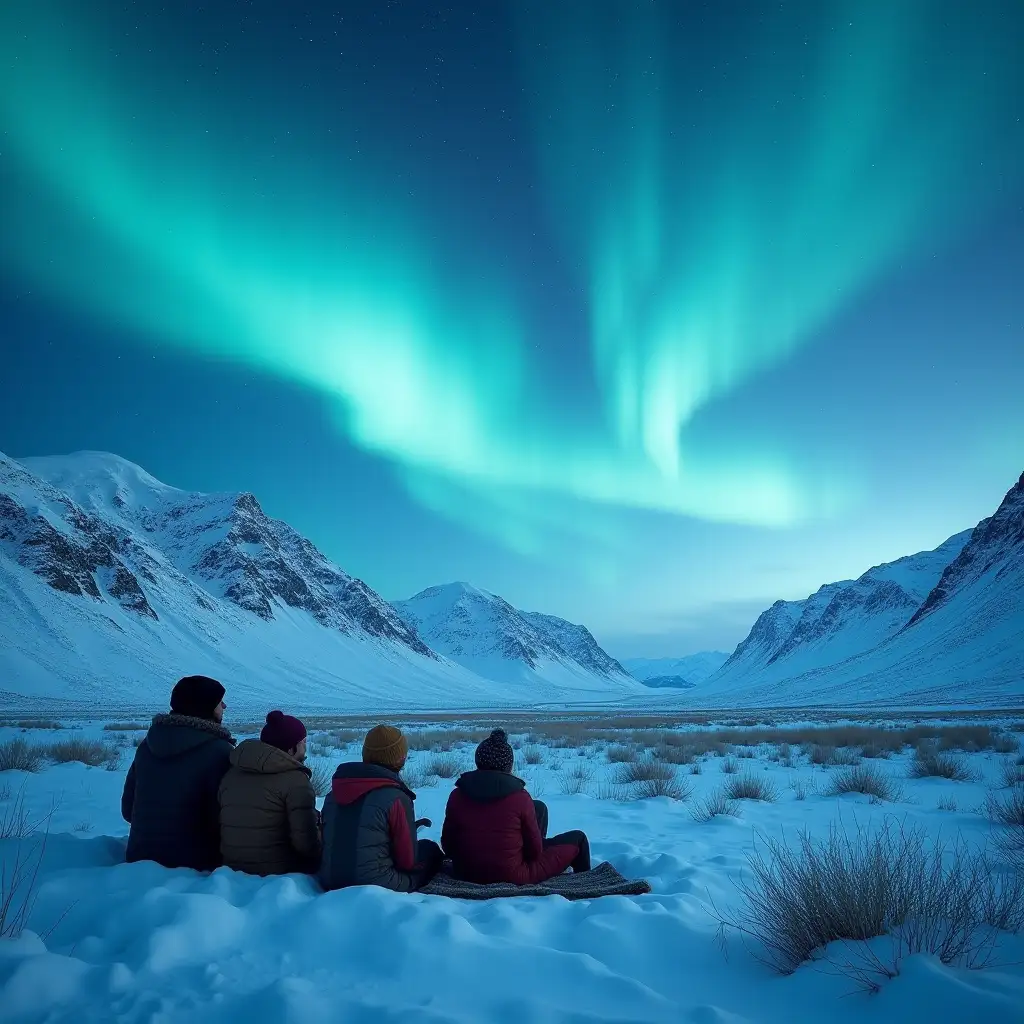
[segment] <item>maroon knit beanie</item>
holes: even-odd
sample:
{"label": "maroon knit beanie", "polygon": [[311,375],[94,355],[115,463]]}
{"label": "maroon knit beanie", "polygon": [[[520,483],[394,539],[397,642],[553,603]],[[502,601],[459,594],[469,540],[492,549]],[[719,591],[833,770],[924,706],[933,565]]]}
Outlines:
{"label": "maroon knit beanie", "polygon": [[285,714],[279,710],[273,710],[267,714],[266,723],[261,732],[260,737],[261,741],[285,751],[293,750],[307,735],[305,726],[299,719]]}

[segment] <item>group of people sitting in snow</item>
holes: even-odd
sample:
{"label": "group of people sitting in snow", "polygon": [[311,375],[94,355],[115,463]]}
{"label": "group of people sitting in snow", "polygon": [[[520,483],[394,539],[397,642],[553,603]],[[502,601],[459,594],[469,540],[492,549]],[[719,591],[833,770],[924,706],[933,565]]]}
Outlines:
{"label": "group of people sitting in snow", "polygon": [[530,797],[522,780],[513,775],[514,753],[503,730],[496,729],[475,750],[476,770],[461,774],[447,803],[441,843],[417,839],[417,829],[432,823],[414,816],[414,794],[401,777],[408,755],[407,739],[397,727],[381,724],[369,730],[362,745],[362,760],[339,764],[321,812],[317,812],[310,770],[306,765],[306,729],[300,720],[276,710],[269,713],[259,738],[236,742],[223,724],[225,688],[205,675],[182,678],[172,689],[169,714],[156,715],[128,773],[122,797],[122,815],[130,826],[126,860],[152,860],[170,868],[186,867],[205,872],[223,866],[262,876],[299,872],[316,875],[325,889],[372,884],[407,893],[424,887],[446,863],[453,876],[475,883],[538,883],[566,871],[590,870],[589,841],[581,830],[547,837],[548,809]]}

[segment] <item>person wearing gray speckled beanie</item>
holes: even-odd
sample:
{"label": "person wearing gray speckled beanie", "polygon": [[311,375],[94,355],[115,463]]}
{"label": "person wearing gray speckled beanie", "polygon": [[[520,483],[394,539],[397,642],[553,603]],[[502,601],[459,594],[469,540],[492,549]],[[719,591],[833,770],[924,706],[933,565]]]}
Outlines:
{"label": "person wearing gray speckled beanie", "polygon": [[570,867],[576,872],[591,870],[589,840],[582,831],[570,831],[547,839],[548,810],[545,804],[530,797],[522,780],[513,775],[514,753],[504,730],[497,728],[477,748],[475,754],[476,769],[460,776],[448,801],[442,833],[442,845],[445,855],[451,858],[455,877],[482,884],[504,882],[519,885],[534,884],[560,874]]}
{"label": "person wearing gray speckled beanie", "polygon": [[492,731],[490,736],[479,744],[475,752],[475,763],[478,769],[499,771],[511,774],[514,766],[514,752],[507,739],[507,735],[504,730],[497,728]]}

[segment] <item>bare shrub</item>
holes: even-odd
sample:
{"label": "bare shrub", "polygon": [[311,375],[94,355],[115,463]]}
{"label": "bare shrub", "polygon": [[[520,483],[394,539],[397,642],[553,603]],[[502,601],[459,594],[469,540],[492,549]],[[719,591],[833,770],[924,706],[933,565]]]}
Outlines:
{"label": "bare shrub", "polygon": [[92,822],[82,820],[73,826],[73,831],[77,833],[87,833],[92,831],[94,827]]}
{"label": "bare shrub", "polygon": [[992,748],[996,753],[1003,754],[1018,754],[1020,750],[1020,742],[1016,737],[1006,733],[1000,733],[993,736]]}
{"label": "bare shrub", "polygon": [[606,756],[609,763],[624,764],[635,762],[639,756],[639,750],[635,745],[629,744],[627,745],[617,745],[609,746],[606,752]]}
{"label": "bare shrub", "polygon": [[1003,799],[989,792],[986,799],[986,811],[991,820],[1006,826],[1024,828],[1024,786],[1015,786]]}
{"label": "bare shrub", "polygon": [[1001,777],[1001,783],[1004,788],[1010,788],[1024,784],[1024,764],[1017,764],[1008,758],[1003,760],[1000,767]]}
{"label": "bare shrub", "polygon": [[778,795],[778,791],[775,785],[769,780],[757,775],[746,773],[729,780],[724,787],[726,795],[730,800],[751,800],[767,802],[776,802]]}
{"label": "bare shrub", "polygon": [[696,757],[696,752],[694,748],[684,745],[674,744],[676,745],[662,745],[656,748],[654,754],[656,758],[665,763],[677,765],[688,765],[694,762]]}
{"label": "bare shrub", "polygon": [[739,765],[737,760],[734,756],[730,755],[722,759],[721,766],[721,771],[726,774],[736,774],[739,770]]}
{"label": "bare shrub", "polygon": [[452,753],[441,753],[430,758],[424,766],[424,774],[448,780],[457,777],[462,771],[462,759]]}
{"label": "bare shrub", "polygon": [[690,764],[689,768],[691,775],[699,775],[703,774],[702,762],[695,758]]}
{"label": "bare shrub", "polygon": [[596,795],[598,799],[607,800],[621,801],[628,798],[628,791],[623,787],[613,782],[607,780],[603,780],[598,784]]}
{"label": "bare shrub", "polygon": [[804,801],[809,792],[817,792],[816,788],[813,784],[804,779],[798,779],[791,780],[790,787],[794,792],[795,799],[799,801]]}
{"label": "bare shrub", "polygon": [[10,724],[23,730],[58,730],[63,729],[62,723],[53,720],[37,719],[31,719],[29,720],[19,720]]}
{"label": "bare shrub", "polygon": [[918,745],[909,768],[909,778],[939,777],[955,781],[972,781],[975,776],[971,771],[964,756],[940,750],[934,743],[929,742]]}
{"label": "bare shrub", "polygon": [[833,746],[828,746],[821,744],[811,744],[805,748],[805,752],[813,765],[824,765],[832,763],[836,748]]}
{"label": "bare shrub", "polygon": [[891,801],[898,800],[902,795],[902,789],[889,774],[873,766],[861,764],[856,766],[843,769],[832,776],[827,795],[834,796],[855,792],[871,796],[880,800]]}
{"label": "bare shrub", "polygon": [[0,744],[0,772],[16,770],[32,773],[38,772],[42,768],[44,760],[42,748],[18,737]]}
{"label": "bare shrub", "polygon": [[937,810],[952,812],[956,812],[958,809],[958,804],[955,797],[949,796],[938,799],[936,806]]}
{"label": "bare shrub", "polygon": [[315,795],[319,797],[326,796],[331,788],[333,773],[330,765],[322,761],[318,761],[308,765],[311,771],[311,776],[310,781],[313,787]]}
{"label": "bare shrub", "polygon": [[831,766],[837,766],[846,767],[859,765],[861,761],[861,754],[855,749],[850,747],[842,746],[834,749],[828,764]]}
{"label": "bare shrub", "polygon": [[580,795],[588,792],[594,777],[594,771],[587,761],[576,760],[571,766],[560,773],[559,781],[562,793],[568,795]]}
{"label": "bare shrub", "polygon": [[740,806],[728,796],[725,788],[723,787],[707,795],[704,799],[697,802],[691,809],[691,815],[694,821],[701,823],[705,823],[716,817],[726,815],[736,817],[740,817]]}
{"label": "bare shrub", "polygon": [[[750,874],[737,882],[747,904],[734,918],[718,917],[722,924],[756,940],[762,946],[761,958],[780,973],[790,974],[802,963],[821,959],[868,990],[877,990],[883,980],[898,975],[903,958],[924,951],[948,964],[977,969],[990,963],[999,930],[1015,932],[1024,924],[1024,876],[998,873],[984,854],[972,853],[962,839],[948,844],[928,841],[925,830],[885,827],[873,833],[860,829],[852,836],[833,826],[827,839],[814,840],[804,831],[794,849],[777,840],[764,840],[764,848],[750,857]],[[887,955],[858,942],[889,934],[892,943]],[[824,953],[826,945],[839,942],[843,945]]]}
{"label": "bare shrub", "polygon": [[17,938],[24,930],[34,905],[37,879],[45,851],[49,828],[49,816],[45,816],[46,827],[40,839],[31,843],[27,842],[38,834],[41,821],[32,821],[25,807],[22,793],[0,819],[0,838],[18,840],[9,854],[6,848],[0,866],[0,938]]}
{"label": "bare shrub", "polygon": [[108,742],[75,737],[70,739],[51,744],[45,747],[45,755],[55,763],[81,763],[91,767],[108,766],[113,762],[116,767],[120,760],[121,752],[115,744]]}
{"label": "bare shrub", "polygon": [[775,751],[777,760],[784,763],[787,762],[792,762],[792,748],[790,743],[786,742],[782,742],[777,745]]}
{"label": "bare shrub", "polygon": [[617,772],[615,781],[618,785],[631,787],[631,791],[636,798],[643,799],[664,796],[679,800],[687,799],[692,793],[691,786],[678,779],[674,766],[653,758],[644,758],[635,762],[622,764]]}
{"label": "bare shrub", "polygon": [[[408,764],[402,769],[401,776],[403,781],[409,789],[414,791],[428,786],[428,776],[421,768]],[[433,781],[436,785],[437,776],[430,777]]]}
{"label": "bare shrub", "polygon": [[754,748],[749,746],[740,746],[735,749],[735,753],[738,758],[748,759],[752,759],[756,757],[756,752]]}
{"label": "bare shrub", "polygon": [[521,758],[524,764],[531,765],[539,765],[544,763],[544,752],[542,748],[533,744],[522,747]]}
{"label": "bare shrub", "polygon": [[427,751],[438,753],[450,753],[463,746],[478,743],[490,733],[479,729],[473,730],[450,728],[448,729],[431,729],[411,730],[406,734],[410,750]]}
{"label": "bare shrub", "polygon": [[146,724],[135,722],[112,722],[104,725],[104,731],[124,732],[143,731],[149,728]]}

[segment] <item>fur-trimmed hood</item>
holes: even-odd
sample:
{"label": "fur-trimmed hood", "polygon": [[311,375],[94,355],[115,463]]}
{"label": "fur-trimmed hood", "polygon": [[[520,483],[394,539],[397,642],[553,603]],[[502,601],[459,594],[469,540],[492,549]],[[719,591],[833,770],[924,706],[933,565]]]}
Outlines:
{"label": "fur-trimmed hood", "polygon": [[217,740],[225,740],[233,745],[235,741],[228,730],[212,720],[170,713],[156,715],[144,741],[156,757],[163,758],[174,757],[203,744]]}

